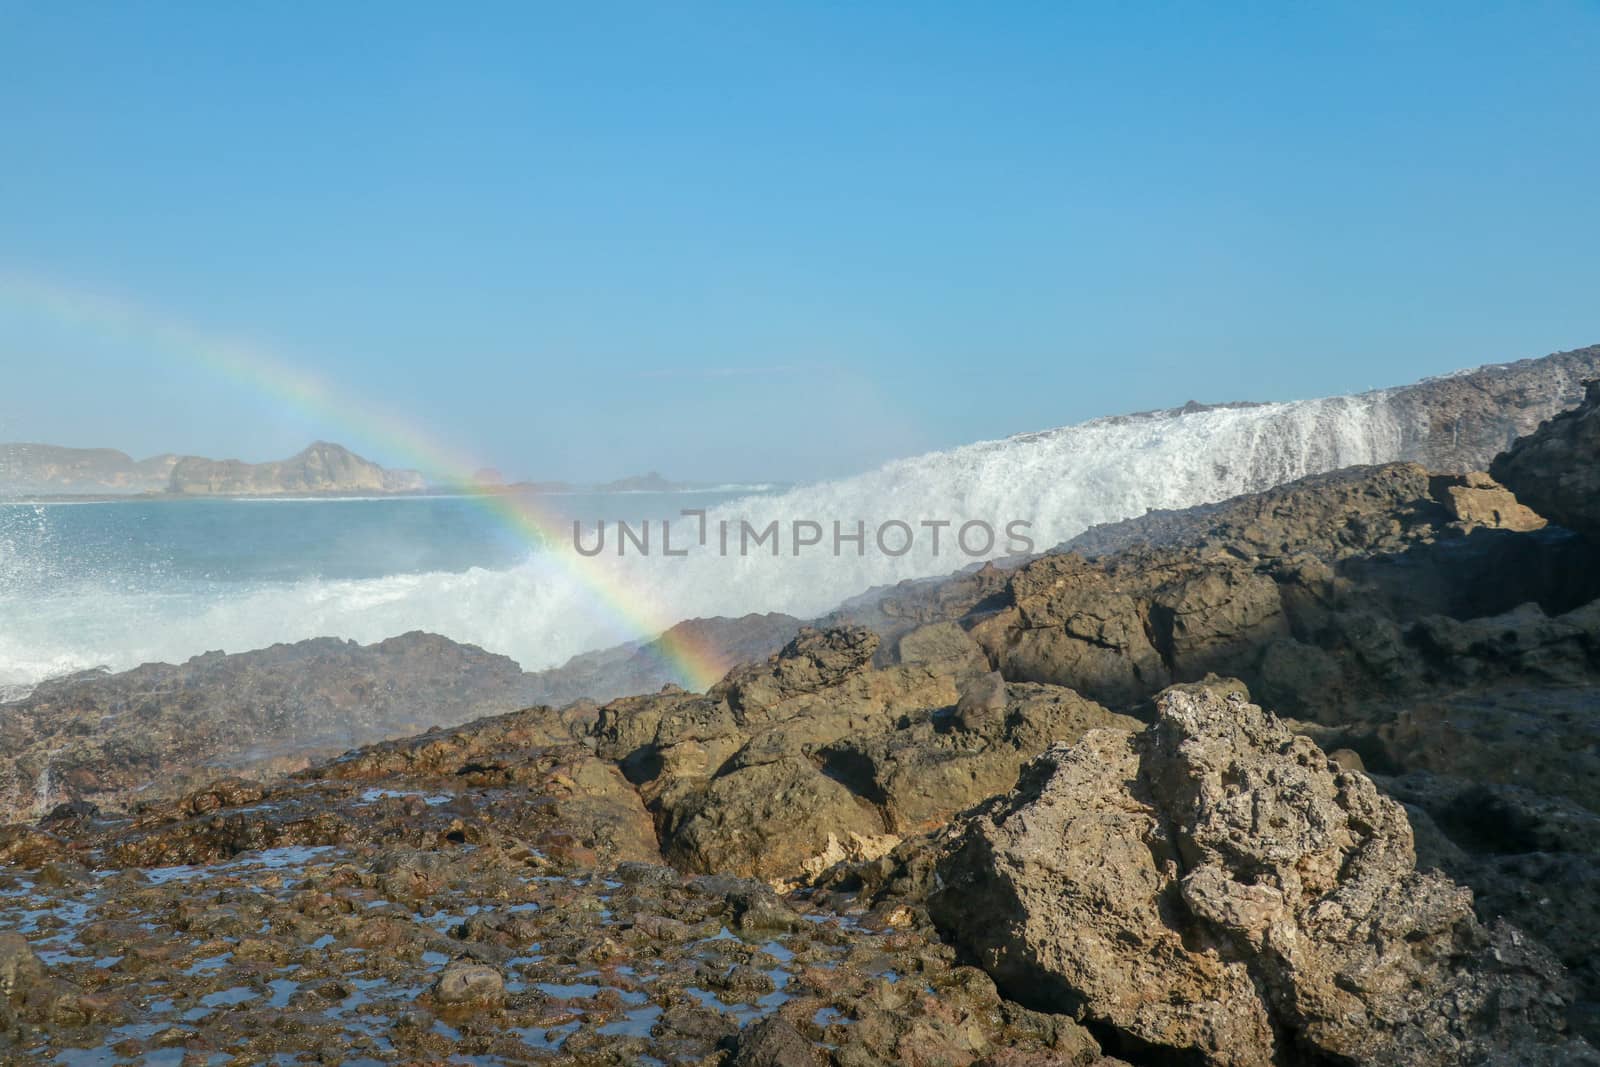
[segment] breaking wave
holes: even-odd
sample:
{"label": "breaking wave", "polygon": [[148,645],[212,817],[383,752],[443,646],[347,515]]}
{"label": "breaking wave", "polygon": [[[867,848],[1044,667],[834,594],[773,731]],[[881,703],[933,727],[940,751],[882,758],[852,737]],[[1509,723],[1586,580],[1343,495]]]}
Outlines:
{"label": "breaking wave", "polygon": [[[42,678],[89,667],[125,668],[150,660],[174,662],[215,647],[232,652],[329,634],[368,642],[419,628],[509,655],[530,670],[558,665],[575,654],[639,638],[639,622],[777,610],[805,617],[820,614],[870,587],[955,570],[975,560],[951,543],[961,524],[981,520],[999,534],[987,557],[1007,554],[1006,524],[1021,520],[1038,550],[1066,540],[1096,523],[1219,500],[1342,466],[1389,461],[1399,456],[1408,431],[1383,392],[1309,401],[1116,417],[899,460],[858,476],[734,500],[709,510],[707,545],[680,559],[655,555],[616,557],[615,534],[594,564],[612,570],[616,586],[628,590],[619,603],[603,604],[570,567],[573,545],[545,546],[514,565],[336,580],[309,578],[294,581],[130,583],[114,575],[57,575],[44,596],[37,581],[22,584],[29,592],[6,592],[7,543],[0,529],[0,684],[0,699]],[[876,528],[895,520],[914,531],[910,551],[892,557],[873,544]],[[737,535],[741,520],[759,531],[775,520],[782,530],[778,556],[767,542],[740,556]],[[796,521],[818,523],[823,541],[796,552],[789,533]],[[868,534],[861,550],[847,540],[835,556],[831,536],[835,521],[848,533],[861,523]],[[674,548],[689,542],[698,520],[686,518],[672,527]],[[717,529],[726,520],[735,532],[728,555],[719,553]],[[924,522],[949,522],[936,553]],[[9,566],[36,566],[11,547]],[[886,544],[897,551],[906,538],[897,528]]]}

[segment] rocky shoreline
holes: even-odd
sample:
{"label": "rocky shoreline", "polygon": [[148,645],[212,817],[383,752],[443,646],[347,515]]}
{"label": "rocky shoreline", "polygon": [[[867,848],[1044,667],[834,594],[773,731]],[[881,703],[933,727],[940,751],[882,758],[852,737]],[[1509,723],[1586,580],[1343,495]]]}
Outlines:
{"label": "rocky shoreline", "polygon": [[[1344,470],[1210,507],[1098,531],[1090,547],[901,587],[787,638],[781,616],[758,640],[783,644],[700,695],[680,690],[481,716],[525,682],[517,669],[483,653],[398,639],[403,683],[350,687],[346,670],[368,650],[286,651],[276,672],[261,660],[225,684],[264,694],[291,675],[321,702],[317,723],[368,714],[372,730],[420,729],[277,776],[219,776],[139,802],[121,767],[175,777],[240,738],[207,741],[183,711],[183,678],[101,679],[105,703],[71,721],[88,734],[140,716],[134,692],[170,685],[154,716],[171,731],[151,764],[106,744],[51,812],[0,831],[0,1057],[21,1062],[935,1064],[1600,1064],[1600,687],[1600,384],[1579,408],[1520,440],[1485,473],[1438,472],[1410,462]],[[27,723],[8,718],[7,753],[57,719],[44,692]],[[450,707],[460,723],[427,730],[415,707]],[[227,656],[198,669],[235,671]]]}

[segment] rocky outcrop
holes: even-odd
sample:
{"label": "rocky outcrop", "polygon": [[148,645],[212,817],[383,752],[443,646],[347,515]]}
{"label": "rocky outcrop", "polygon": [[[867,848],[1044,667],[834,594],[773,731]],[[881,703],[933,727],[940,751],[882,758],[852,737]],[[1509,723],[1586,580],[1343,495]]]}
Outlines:
{"label": "rocky outcrop", "polygon": [[[116,674],[88,672],[46,682],[18,701],[0,704],[0,818],[42,813],[58,802],[85,800],[107,807],[181,793],[224,770],[267,778],[357,746],[538,704],[560,705],[659,690],[679,677],[677,664],[662,651],[662,640],[579,656],[558,668],[524,673],[512,660],[434,635],[413,632],[368,646],[324,638],[239,654],[208,653],[178,665],[151,664]],[[691,620],[673,627],[674,640],[693,640],[704,656],[732,664],[765,658],[793,637],[800,620],[776,615]]]}
{"label": "rocky outcrop", "polygon": [[[331,845],[241,853],[205,865],[96,875],[60,854],[29,870],[0,866],[1,925],[0,944],[0,1062],[154,1062],[181,1059],[185,1049],[248,1064],[279,1061],[523,1064],[989,1064],[1021,1067],[1117,1065],[1073,1019],[1030,1011],[1003,999],[986,973],[959,962],[933,931],[843,915],[738,878],[690,877],[653,862],[554,865],[521,840],[482,837],[467,794],[458,809],[459,828],[422,812],[435,836],[381,837],[404,824],[389,813],[413,804],[432,812],[424,797],[356,794],[325,800],[376,823],[373,835]],[[271,795],[229,816],[260,820]]]}
{"label": "rocky outcrop", "polygon": [[240,495],[383,493],[422,491],[427,486],[421,474],[412,470],[385,469],[337,444],[317,441],[287,460],[252,464],[237,460],[215,460],[192,456],[181,457],[172,468],[166,491],[181,495]]}
{"label": "rocky outcrop", "polygon": [[0,443],[0,494],[127,494],[159,491],[165,488],[178,456],[162,455],[139,461],[118,450],[74,448],[32,443]]}
{"label": "rocky outcrop", "polygon": [[1585,402],[1574,410],[1557,415],[1495,460],[1491,472],[1540,515],[1600,542],[1600,380],[1588,382]]}
{"label": "rocky outcrop", "polygon": [[898,643],[896,664],[874,667],[879,638],[863,628],[806,630],[767,663],[738,669],[704,696],[680,693],[618,701],[602,708],[595,729],[599,754],[618,761],[653,811],[667,857],[690,870],[725,871],[786,882],[847,859],[869,858],[889,850],[903,835],[939,826],[954,813],[1010,785],[1023,762],[1056,740],[1132,721],[1060,687],[1008,683],[990,671],[979,649],[960,627],[942,622],[910,633]]}
{"label": "rocky outcrop", "polygon": [[1450,631],[1454,622],[1496,616],[1532,603],[1536,612],[1557,615],[1600,596],[1600,575],[1589,547],[1563,531],[1546,530],[1506,491],[1481,476],[1436,477],[1410,463],[1321,475],[1162,523],[1160,546],[1137,544],[1090,561],[1074,553],[1054,554],[1024,564],[1003,576],[1003,593],[971,606],[965,620],[994,665],[1008,678],[1067,686],[1112,707],[1131,708],[1172,682],[1194,681],[1212,672],[1234,676],[1291,714],[1331,721],[1350,717],[1361,702],[1434,687],[1442,674],[1472,670],[1467,660],[1496,654],[1489,645],[1467,648],[1465,658],[1435,655],[1433,635]]}
{"label": "rocky outcrop", "polygon": [[[617,767],[568,739],[575,713],[533,708],[360,750],[272,785],[218,779],[176,801],[144,804],[126,816],[104,817],[85,804],[60,807],[35,826],[0,830],[0,1062],[156,1060],[186,1045],[252,1063],[288,1057],[342,1062],[397,1058],[406,1062],[587,1062],[937,1064],[1115,1064],[1077,1023],[1004,1001],[992,981],[900,911],[850,916],[729,874],[689,876],[661,864],[649,815]],[[813,668],[847,668],[849,641],[811,643]]]}
{"label": "rocky outcrop", "polygon": [[[659,862],[653,826],[635,791],[616,768],[573,739],[577,730],[571,714],[538,707],[351,751],[340,758],[267,785],[236,778],[217,778],[178,798],[135,803],[124,817],[104,814],[87,801],[56,806],[31,830],[0,828],[0,864],[34,865],[69,854],[90,853],[109,868],[219,864],[244,851],[380,843],[421,853],[442,839],[519,851],[529,865],[566,870],[624,861]],[[431,859],[414,857],[395,872],[395,879],[426,878]]]}
{"label": "rocky outcrop", "polygon": [[88,673],[41,684],[24,700],[0,706],[0,814],[42,811],[63,800],[85,800],[112,807],[143,796],[177,793],[225,770],[248,769],[257,774],[281,773],[360,744],[505,711],[529,703],[527,676],[509,659],[432,635],[412,633],[367,646],[328,637],[236,655],[210,652],[177,666],[151,664],[114,675]]}
{"label": "rocky outcrop", "polygon": [[1092,731],[1076,744],[1057,746],[1030,765],[1016,791],[979,810],[953,837],[937,867],[939,887],[929,899],[933,919],[994,977],[1004,993],[1036,1008],[1075,1014],[1131,1050],[1179,1052],[1216,1065],[1330,1062],[1460,1064],[1563,1042],[1565,998],[1561,969],[1549,952],[1509,926],[1484,927],[1473,915],[1471,893],[1415,865],[1412,832],[1404,811],[1358,772],[1343,770],[1313,744],[1253,705],[1201,689],[1169,692],[1158,702],[1158,721],[1144,732]]}

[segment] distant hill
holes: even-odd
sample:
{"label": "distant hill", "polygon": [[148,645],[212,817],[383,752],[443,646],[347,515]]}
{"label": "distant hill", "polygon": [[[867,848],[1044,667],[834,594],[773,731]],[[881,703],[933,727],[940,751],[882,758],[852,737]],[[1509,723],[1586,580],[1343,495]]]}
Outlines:
{"label": "distant hill", "polygon": [[137,461],[119,450],[77,448],[31,443],[0,443],[0,495],[114,496],[158,493],[191,496],[241,496],[415,492],[428,488],[420,472],[387,469],[337,444],[318,441],[286,460],[258,463],[166,454]]}
{"label": "distant hill", "polygon": [[652,471],[644,475],[627,477],[595,486],[598,491],[607,492],[634,492],[645,491],[664,492],[697,487],[689,483],[672,482],[658,472]]}
{"label": "distant hill", "polygon": [[[31,443],[0,443],[0,496],[108,496],[150,494],[199,496],[346,495],[420,492],[430,488],[421,473],[410,469],[388,469],[332,442],[317,441],[288,459],[261,463],[165,454],[137,461],[119,450],[77,448]],[[561,481],[520,481],[507,483],[498,469],[484,468],[476,471],[469,485],[477,491],[494,494],[543,494],[577,492],[662,492],[720,488],[712,483],[671,481],[656,471],[599,484],[583,485]]]}
{"label": "distant hill", "polygon": [[100,448],[75,448],[33,443],[0,444],[0,493],[83,494],[132,494],[165,490],[178,459],[177,455],[165,454],[137,461],[119,450]]}
{"label": "distant hill", "polygon": [[337,444],[319,441],[286,460],[254,464],[236,460],[215,460],[191,456],[181,457],[172,467],[165,491],[179,495],[211,495],[244,496],[291,494],[386,493],[423,491],[427,486],[422,474],[413,470],[387,469]]}

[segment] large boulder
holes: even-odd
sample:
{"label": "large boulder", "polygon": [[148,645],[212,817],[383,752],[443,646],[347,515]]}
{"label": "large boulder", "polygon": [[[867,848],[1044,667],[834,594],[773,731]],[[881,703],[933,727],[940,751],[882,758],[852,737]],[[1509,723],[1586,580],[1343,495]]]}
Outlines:
{"label": "large boulder", "polygon": [[1513,491],[1519,499],[1541,515],[1562,526],[1582,533],[1593,540],[1600,540],[1600,380],[1587,383],[1587,396],[1581,405],[1542,424],[1534,433],[1517,441],[1509,450],[1496,458],[1491,467],[1492,476]]}
{"label": "large boulder", "polygon": [[1455,1064],[1547,1046],[1580,1053],[1564,1036],[1565,976],[1549,952],[1508,925],[1485,927],[1473,915],[1472,895],[1437,872],[1418,872],[1406,811],[1359,772],[1343,769],[1272,715],[1214,687],[1194,687],[1162,695],[1156,723],[1140,734],[1093,730],[1077,744],[1054,747],[1028,766],[1016,790],[978,810],[946,843],[929,907],[935,922],[985,967],[1006,994],[1036,1008],[1075,1014],[1121,1039],[1124,1049],[1179,1051],[1199,1063],[1245,1067],[1287,1062]]}
{"label": "large boulder", "polygon": [[1092,729],[1137,730],[1140,721],[1111,712],[1065,687],[1005,682],[997,672],[978,676],[965,687],[953,714],[941,709],[909,715],[893,731],[843,738],[817,751],[825,774],[846,784],[877,807],[891,833],[902,835],[938,828],[962,810],[1012,788],[1024,763],[1057,742],[1076,740]]}
{"label": "large boulder", "polygon": [[874,670],[872,663],[880,639],[861,627],[805,630],[767,662],[737,668],[705,696],[674,693],[616,701],[601,709],[593,732],[599,756],[618,761],[654,816],[666,856],[682,868],[699,872],[725,872],[782,880],[860,849],[887,849],[885,818],[872,801],[825,772],[817,753],[840,739],[891,731],[909,715],[952,706],[960,699],[959,680],[976,676],[975,644],[962,648],[956,634],[933,635],[919,654],[931,657]]}
{"label": "large boulder", "polygon": [[876,859],[906,835],[940,827],[959,811],[1012,787],[1022,764],[1051,745],[1097,728],[1135,729],[1139,724],[1065,687],[1008,681],[988,667],[976,641],[955,622],[921,626],[901,636],[890,664],[874,667],[878,638],[858,626],[805,631],[766,663],[740,667],[704,696],[673,692],[616,701],[601,709],[593,733],[598,756],[617,761],[651,812],[667,859],[686,871],[730,873],[786,883],[842,862]]}

